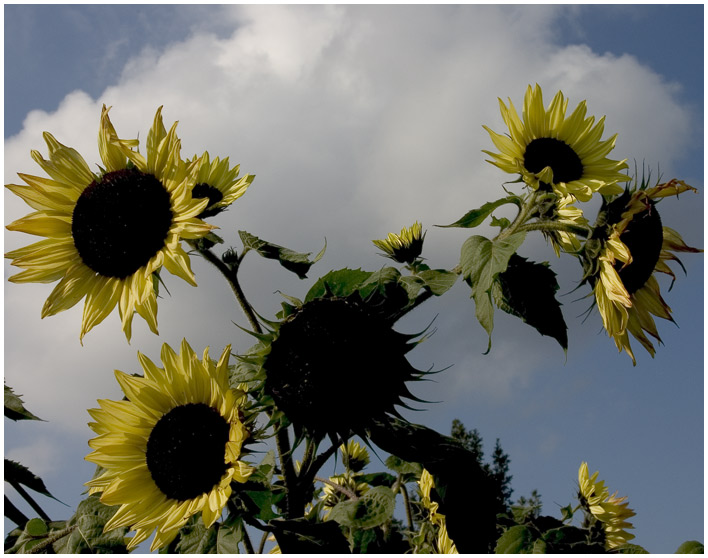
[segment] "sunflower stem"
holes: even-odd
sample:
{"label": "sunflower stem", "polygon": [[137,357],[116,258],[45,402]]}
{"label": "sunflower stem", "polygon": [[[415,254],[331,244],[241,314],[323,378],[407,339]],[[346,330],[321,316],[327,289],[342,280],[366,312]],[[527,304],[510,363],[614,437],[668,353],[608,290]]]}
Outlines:
{"label": "sunflower stem", "polygon": [[265,545],[267,541],[269,534],[268,532],[264,532],[260,542],[257,554],[263,554],[264,552]]}
{"label": "sunflower stem", "polygon": [[404,503],[406,515],[408,526],[410,531],[414,531],[414,523],[412,515],[412,511],[410,501],[407,490],[405,484],[401,484],[400,491],[402,495]]}
{"label": "sunflower stem", "polygon": [[590,228],[579,225],[575,225],[554,221],[536,221],[538,222],[524,224],[518,227],[517,231],[532,231],[536,230],[545,231],[561,231],[575,234],[584,238],[588,238],[592,231]]}
{"label": "sunflower stem", "polygon": [[534,190],[520,210],[513,222],[505,229],[499,233],[496,238],[498,241],[516,232],[523,225],[524,225],[533,214],[536,208],[536,202],[539,195],[539,190]]}
{"label": "sunflower stem", "polygon": [[255,554],[255,551],[249,536],[246,529],[243,529],[243,541],[245,549],[247,554]]}
{"label": "sunflower stem", "polygon": [[332,487],[334,490],[343,494],[355,501],[360,498],[352,491],[347,488],[322,477],[316,476],[315,475],[314,480],[324,483]]}

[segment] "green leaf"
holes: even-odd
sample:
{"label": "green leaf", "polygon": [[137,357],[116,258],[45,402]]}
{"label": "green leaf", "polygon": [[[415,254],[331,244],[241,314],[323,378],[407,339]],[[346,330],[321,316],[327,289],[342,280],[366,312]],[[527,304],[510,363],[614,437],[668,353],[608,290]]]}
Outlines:
{"label": "green leaf", "polygon": [[693,553],[698,554],[704,554],[704,546],[702,542],[696,541],[686,541],[679,546],[675,553],[678,554],[689,554]]}
{"label": "green leaf", "polygon": [[495,549],[495,553],[500,554],[517,554],[532,547],[533,541],[533,536],[531,531],[528,527],[521,525],[517,525],[510,528],[502,534],[497,541]]}
{"label": "green leaf", "polygon": [[275,494],[269,490],[258,490],[252,491],[243,491],[254,503],[260,511],[254,516],[266,522],[279,516],[273,510],[273,506],[279,502],[282,498],[284,494]]}
{"label": "green leaf", "polygon": [[555,295],[559,288],[556,278],[556,274],[552,271],[547,263],[536,263],[514,254],[509,259],[507,269],[499,274],[493,290],[494,297],[498,307],[508,313],[518,317],[536,329],[539,333],[556,339],[563,349],[567,350],[568,343],[567,328],[560,308],[561,304],[556,300]]}
{"label": "green leaf", "polygon": [[298,275],[300,279],[305,279],[311,266],[322,258],[326,249],[326,240],[325,245],[319,253],[311,260],[309,257],[311,253],[299,253],[287,248],[263,240],[245,231],[238,232],[246,250],[254,250],[265,258],[270,259],[278,260],[282,266]]}
{"label": "green leaf", "polygon": [[381,472],[373,473],[364,474],[357,476],[358,481],[365,483],[371,486],[385,486],[391,488],[396,481],[396,477],[389,473]]}
{"label": "green leaf", "polygon": [[11,388],[5,384],[4,388],[4,415],[14,421],[23,420],[42,420],[26,409],[22,400],[19,395],[16,395]]}
{"label": "green leaf", "polygon": [[201,514],[197,516],[193,516],[179,532],[179,538],[175,547],[175,552],[185,554],[211,554],[216,552],[217,538],[218,538],[217,527],[214,525],[207,529],[202,521]]}
{"label": "green leaf", "polygon": [[492,286],[498,275],[506,270],[511,257],[523,242],[525,238],[525,232],[512,234],[502,239],[490,240],[482,236],[475,235],[467,239],[461,249],[461,267],[463,276],[472,289],[472,297],[475,301],[477,319],[487,332],[489,336],[487,352],[491,349],[491,335],[493,328],[493,317],[494,311],[491,298]]}
{"label": "green leaf", "polygon": [[421,288],[425,287],[425,281],[420,277],[413,275],[408,275],[399,277],[399,282],[406,290],[408,294],[408,298],[412,300],[416,298]]}
{"label": "green leaf", "polygon": [[4,480],[11,484],[18,484],[23,485],[39,493],[49,497],[54,498],[49,492],[41,479],[35,475],[25,466],[17,462],[5,458],[4,463]]}
{"label": "green leaf", "polygon": [[47,534],[49,530],[47,524],[43,520],[38,518],[34,518],[27,523],[25,527],[25,531],[29,536],[34,537],[40,537]]}
{"label": "green leaf", "polygon": [[244,528],[243,521],[240,517],[232,520],[228,520],[219,526],[217,534],[216,551],[220,554],[239,554],[238,544],[243,540],[244,534]]}
{"label": "green leaf", "polygon": [[402,460],[394,455],[390,455],[385,462],[386,467],[395,472],[401,474],[414,474],[420,476],[422,473],[422,466],[418,463],[414,463]]}
{"label": "green leaf", "polygon": [[74,527],[68,535],[54,542],[52,546],[55,552],[76,554],[89,552],[94,553],[126,553],[125,537],[129,528],[119,528],[104,533],[104,526],[118,510],[119,506],[107,506],[101,503],[98,495],[91,495],[80,503],[75,514],[67,523],[67,527]]}
{"label": "green leaf", "polygon": [[515,195],[511,195],[504,198],[499,199],[493,202],[487,202],[481,207],[467,212],[464,216],[454,223],[443,226],[437,225],[438,227],[447,228],[455,227],[462,228],[472,228],[479,225],[497,208],[503,205],[512,203],[521,208],[523,202],[521,198]]}
{"label": "green leaf", "polygon": [[293,520],[273,520],[270,524],[274,529],[274,534],[282,554],[300,554],[305,555],[326,553],[331,554],[346,554],[350,552],[349,545],[338,524],[334,521],[316,522],[308,521],[303,518]]}
{"label": "green leaf", "polygon": [[392,490],[384,486],[377,486],[368,491],[365,495],[357,500],[347,500],[336,505],[330,512],[330,519],[346,527],[358,529],[369,529],[384,524],[392,518],[395,505],[395,498]]}
{"label": "green leaf", "polygon": [[328,292],[332,293],[334,296],[345,297],[350,295],[358,289],[373,273],[359,269],[351,269],[345,268],[343,269],[331,271],[324,276],[318,279],[308,292],[305,298],[305,303],[323,296]]}
{"label": "green leaf", "polygon": [[[633,544],[625,544],[615,550],[620,553],[627,554],[649,554],[649,552],[645,549],[639,545]],[[701,544],[701,551],[697,553],[703,553]]]}
{"label": "green leaf", "polygon": [[258,466],[256,467],[254,472],[249,476],[249,482],[255,482],[266,486],[270,486],[271,482],[276,466],[275,454],[273,450],[270,450]]}
{"label": "green leaf", "polygon": [[437,270],[433,270],[421,271],[418,275],[434,295],[439,296],[445,293],[454,285],[457,280],[458,276],[456,273],[446,270],[439,269]]}

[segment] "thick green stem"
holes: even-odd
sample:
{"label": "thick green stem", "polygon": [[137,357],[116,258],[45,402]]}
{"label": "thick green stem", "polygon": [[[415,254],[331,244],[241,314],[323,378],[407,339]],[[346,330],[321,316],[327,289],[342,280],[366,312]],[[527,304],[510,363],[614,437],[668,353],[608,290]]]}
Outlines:
{"label": "thick green stem", "polygon": [[530,195],[525,204],[522,206],[513,222],[496,237],[496,238],[500,240],[518,231],[521,226],[525,224],[534,212],[536,208],[536,202],[539,195],[539,191],[535,189]]}
{"label": "thick green stem", "polygon": [[587,238],[592,232],[590,228],[580,225],[576,225],[555,221],[547,221],[545,220],[532,223],[527,223],[517,228],[517,231],[531,231],[535,230],[546,231],[561,231],[575,234],[584,238]]}

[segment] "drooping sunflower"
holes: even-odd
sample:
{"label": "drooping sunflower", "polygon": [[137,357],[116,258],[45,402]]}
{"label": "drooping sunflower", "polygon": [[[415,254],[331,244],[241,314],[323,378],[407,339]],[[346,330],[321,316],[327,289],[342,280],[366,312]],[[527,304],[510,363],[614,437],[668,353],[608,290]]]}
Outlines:
{"label": "drooping sunflower", "polygon": [[188,163],[197,167],[196,183],[192,190],[192,197],[196,199],[206,198],[209,200],[206,208],[198,217],[203,218],[211,217],[221,212],[244,194],[255,178],[255,175],[248,174],[239,178],[240,164],[229,169],[229,157],[222,159],[218,157],[211,160],[207,151],[199,158],[195,157]]}
{"label": "drooping sunflower", "polygon": [[121,506],[105,527],[105,531],[128,526],[137,533],[128,544],[129,550],[144,541],[156,530],[151,551],[169,543],[190,517],[200,512],[207,528],[218,519],[232,492],[231,482],[246,482],[253,469],[242,460],[242,444],[250,434],[243,422],[244,392],[229,388],[229,369],[230,346],[226,347],[217,363],[210,359],[207,348],[201,360],[184,340],[178,355],[165,343],[160,354],[164,368],[160,368],[142,354],[138,355],[145,377],[135,377],[116,370],[116,377],[127,399],[121,401],[99,400],[100,409],[90,409],[89,413],[95,421],[88,425],[99,435],[88,443],[93,450],[85,459],[103,467],[105,472],[87,483],[93,493],[100,493],[103,504]]}
{"label": "drooping sunflower", "polygon": [[10,184],[6,187],[21,198],[36,211],[6,226],[9,230],[47,237],[43,240],[5,254],[12,264],[25,270],[9,278],[13,282],[47,282],[59,281],[42,308],[42,318],[70,308],[85,298],[80,338],[102,321],[118,306],[124,333],[130,341],[132,320],[135,311],[144,318],[152,331],[157,333],[157,305],[153,274],[163,268],[196,286],[188,255],[180,245],[180,239],[203,238],[213,227],[196,218],[208,204],[208,200],[192,199],[191,190],[196,180],[196,171],[190,172],[179,156],[180,142],[176,134],[176,122],[167,133],[159,108],[147,138],[146,157],[134,149],[138,144],[137,140],[120,140],[103,105],[98,141],[104,169],[95,175],[77,151],[60,143],[48,132],[43,133],[49,152],[49,161],[33,150],[32,157],[51,178],[19,174],[27,185]]}
{"label": "drooping sunflower", "polygon": [[535,190],[552,188],[559,196],[571,195],[581,201],[588,201],[596,191],[607,196],[619,193],[623,190],[617,183],[627,181],[628,177],[620,172],[627,167],[627,162],[608,159],[607,155],[615,147],[616,135],[604,140],[600,140],[604,130],[604,116],[596,124],[593,116],[587,117],[586,101],[582,101],[570,116],[566,117],[568,102],[559,90],[546,110],[544,106],[541,87],[537,84],[533,89],[529,84],[524,100],[523,121],[519,116],[510,99],[508,108],[499,98],[501,114],[509,130],[509,135],[501,135],[484,126],[500,153],[484,152],[493,158],[489,162],[506,172],[520,175],[525,183]]}
{"label": "drooping sunflower", "polygon": [[626,520],[637,514],[628,506],[627,497],[618,498],[616,492],[611,495],[604,482],[598,479],[599,471],[590,476],[587,463],[583,462],[578,472],[579,486],[578,497],[583,508],[596,520],[601,522],[605,536],[605,546],[608,550],[620,547],[636,537],[626,531],[634,526]]}
{"label": "drooping sunflower", "polygon": [[676,277],[667,262],[671,260],[679,261],[674,252],[700,252],[701,250],[687,246],[677,231],[662,225],[656,201],[664,197],[697,190],[682,181],[675,179],[648,189],[645,185],[634,190],[627,189],[621,196],[603,204],[591,236],[583,248],[582,255],[586,281],[591,285],[605,330],[614,340],[619,351],[625,350],[636,364],[629,340],[630,332],[653,357],[656,351],[645,332],[661,342],[653,316],[673,321],[670,309],[661,295],[659,284],[654,274],[660,272]]}
{"label": "drooping sunflower", "polygon": [[404,335],[392,329],[394,319],[355,292],[347,296],[326,295],[312,299],[292,309],[292,313],[281,322],[272,325],[274,331],[264,336],[265,344],[260,357],[260,365],[264,380],[263,391],[295,427],[317,438],[325,436],[348,438],[352,434],[364,435],[364,431],[371,421],[389,414],[398,415],[396,405],[406,406],[402,398],[416,399],[407,388],[406,381],[419,379],[425,373],[412,368],[405,355],[413,348],[415,335]]}
{"label": "drooping sunflower", "polygon": [[434,479],[427,469],[424,469],[418,482],[421,495],[421,503],[426,510],[428,510],[430,522],[434,525],[438,527],[437,537],[435,543],[437,553],[442,554],[458,554],[455,544],[449,536],[446,526],[446,516],[438,512],[439,504],[432,498],[432,492],[435,487]]}
{"label": "drooping sunflower", "polygon": [[374,245],[384,251],[383,255],[399,263],[404,263],[411,264],[420,256],[422,249],[425,235],[422,231],[422,225],[417,222],[410,227],[404,227],[399,234],[389,233],[386,239],[377,240],[373,240]]}

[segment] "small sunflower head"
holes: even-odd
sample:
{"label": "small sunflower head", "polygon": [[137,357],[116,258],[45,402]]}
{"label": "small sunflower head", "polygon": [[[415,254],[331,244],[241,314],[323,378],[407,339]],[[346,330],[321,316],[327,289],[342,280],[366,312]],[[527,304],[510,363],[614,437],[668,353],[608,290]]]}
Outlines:
{"label": "small sunflower head", "polygon": [[598,479],[599,472],[595,472],[591,477],[589,473],[587,463],[583,462],[580,467],[578,475],[579,485],[578,500],[585,511],[595,521],[601,524],[604,535],[606,549],[610,550],[622,546],[636,536],[626,531],[634,526],[626,520],[637,514],[628,506],[627,497],[618,498],[615,491],[611,496],[604,482]]}
{"label": "small sunflower head", "polygon": [[499,103],[502,116],[509,130],[509,135],[501,135],[484,126],[500,153],[484,152],[493,158],[488,161],[506,172],[520,175],[523,181],[536,191],[544,184],[550,185],[559,196],[571,195],[582,201],[588,201],[596,191],[607,196],[623,190],[616,184],[630,179],[620,172],[627,167],[626,162],[611,160],[606,157],[615,145],[616,135],[604,141],[600,140],[604,130],[604,116],[595,124],[595,116],[586,117],[586,101],[582,101],[570,115],[566,116],[568,101],[559,90],[547,108],[544,107],[541,87],[537,85],[533,88],[528,85],[521,119],[510,99],[508,107],[500,98]]}
{"label": "small sunflower head", "polygon": [[421,255],[425,235],[422,231],[422,225],[417,222],[410,227],[404,227],[399,234],[389,233],[385,239],[371,241],[384,252],[383,255],[399,263],[412,264]]}
{"label": "small sunflower head", "polygon": [[404,405],[402,398],[413,398],[406,386],[406,381],[418,379],[423,373],[414,369],[405,357],[414,345],[410,342],[415,336],[401,334],[392,329],[393,319],[380,313],[380,308],[367,303],[357,291],[348,296],[328,295],[312,299],[297,307],[281,322],[275,325],[262,361],[264,376],[264,391],[295,427],[306,430],[315,437],[340,435],[346,438],[352,433],[363,435],[371,420],[389,414],[398,415],[395,405]]}
{"label": "small sunflower head", "polygon": [[342,454],[343,463],[346,469],[356,473],[361,471],[370,463],[370,458],[367,449],[354,440],[350,440],[346,443],[339,447]]}
{"label": "small sunflower head", "polygon": [[121,506],[105,527],[106,531],[120,527],[129,527],[137,532],[128,545],[132,549],[157,531],[151,550],[167,545],[191,516],[200,512],[207,528],[218,519],[232,492],[232,482],[244,483],[253,471],[252,467],[243,461],[243,444],[250,435],[244,419],[245,392],[229,388],[229,363],[230,347],[226,348],[217,363],[210,359],[206,349],[201,360],[184,340],[180,353],[175,353],[166,343],[161,351],[164,368],[160,368],[144,355],[138,354],[145,376],[139,377],[116,371],[116,377],[126,397],[123,401],[99,400],[100,408],[88,410],[94,421],[88,425],[98,434],[88,444],[94,451],[85,458],[103,468],[101,474],[87,483],[91,493],[100,493],[103,504]]}
{"label": "small sunflower head", "polygon": [[241,197],[254,180],[255,176],[249,174],[242,177],[238,177],[240,165],[229,168],[229,158],[221,159],[217,157],[211,160],[208,152],[204,152],[201,158],[194,157],[188,164],[192,165],[196,170],[195,184],[192,190],[192,198],[197,199],[208,199],[208,204],[198,217],[203,219],[214,216],[223,211],[237,199]]}
{"label": "small sunflower head", "polygon": [[[329,477],[328,482],[324,484],[322,496],[323,506],[326,510],[329,510],[341,502],[345,501],[353,496],[360,497],[364,495],[370,488],[366,482],[359,482],[357,475],[340,474],[335,476]],[[328,511],[325,518],[329,516]]]}
{"label": "small sunflower head", "polygon": [[580,254],[584,269],[584,280],[592,286],[605,329],[614,340],[619,350],[626,350],[636,365],[627,334],[632,334],[653,356],[655,351],[645,332],[660,340],[652,315],[671,320],[671,311],[661,295],[655,272],[665,273],[676,279],[666,260],[678,260],[673,251],[700,252],[701,250],[687,246],[675,230],[663,226],[656,204],[663,197],[696,190],[683,182],[675,179],[648,189],[645,184],[638,188],[626,190],[623,194],[603,203],[591,235]]}

